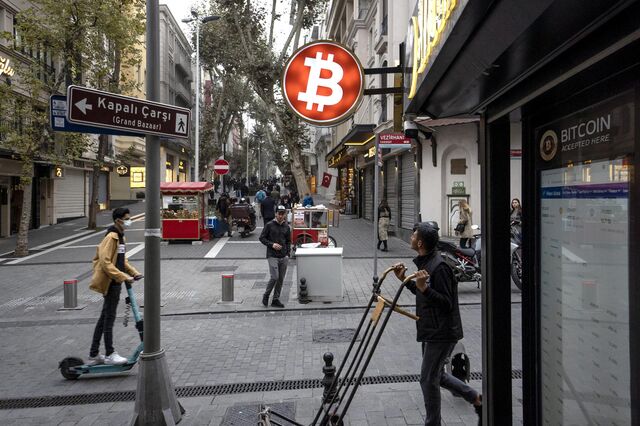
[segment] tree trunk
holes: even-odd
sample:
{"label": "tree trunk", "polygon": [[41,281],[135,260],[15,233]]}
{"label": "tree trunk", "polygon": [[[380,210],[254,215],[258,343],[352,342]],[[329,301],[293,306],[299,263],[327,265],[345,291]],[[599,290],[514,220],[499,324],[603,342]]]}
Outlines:
{"label": "tree trunk", "polygon": [[[19,228],[14,256],[19,257],[23,257],[29,255],[28,246],[28,234],[31,217],[32,195],[32,173],[27,174],[24,167],[23,169],[23,174],[20,178],[20,183],[23,190],[23,195],[22,210],[20,220]],[[31,166],[26,169],[33,170],[33,166]]]}
{"label": "tree trunk", "polygon": [[304,168],[304,163],[302,159],[302,153],[300,147],[296,145],[292,146],[294,147],[289,147],[289,153],[292,163],[291,171],[295,179],[299,194],[303,195],[309,192],[309,188],[307,183],[306,176]]}
{"label": "tree trunk", "polygon": [[91,183],[91,189],[89,207],[89,215],[87,229],[96,229],[97,225],[96,221],[97,213],[99,207],[98,202],[99,178],[102,165],[103,164],[107,145],[107,135],[99,135],[99,143],[97,157],[93,166],[93,173]]}

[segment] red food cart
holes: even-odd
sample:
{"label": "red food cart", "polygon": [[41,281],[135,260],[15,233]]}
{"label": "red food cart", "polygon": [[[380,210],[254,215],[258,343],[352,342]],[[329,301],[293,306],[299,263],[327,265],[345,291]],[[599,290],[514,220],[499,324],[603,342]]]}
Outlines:
{"label": "red food cart", "polygon": [[209,240],[209,233],[206,227],[206,201],[207,193],[213,189],[213,184],[206,182],[163,182],[160,186],[162,201],[162,239],[167,240]]}
{"label": "red food cart", "polygon": [[328,235],[329,227],[337,227],[339,222],[339,215],[333,210],[322,207],[313,207],[311,208],[296,208],[292,209],[291,225],[292,229],[291,236],[291,240],[294,249],[306,243],[322,242],[325,240],[323,245],[327,245],[331,247],[337,247],[336,239]]}

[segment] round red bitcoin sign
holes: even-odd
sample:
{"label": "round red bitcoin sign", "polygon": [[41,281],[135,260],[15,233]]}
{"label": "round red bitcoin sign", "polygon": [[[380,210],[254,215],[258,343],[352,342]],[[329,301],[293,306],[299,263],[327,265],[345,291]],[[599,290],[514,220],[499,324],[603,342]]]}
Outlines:
{"label": "round red bitcoin sign", "polygon": [[328,41],[315,41],[300,48],[289,59],[284,69],[282,85],[284,97],[290,107],[297,115],[313,124],[320,126],[334,125],[349,118],[355,111],[362,97],[364,86],[364,76],[363,69],[356,56],[347,48],[337,43]]}

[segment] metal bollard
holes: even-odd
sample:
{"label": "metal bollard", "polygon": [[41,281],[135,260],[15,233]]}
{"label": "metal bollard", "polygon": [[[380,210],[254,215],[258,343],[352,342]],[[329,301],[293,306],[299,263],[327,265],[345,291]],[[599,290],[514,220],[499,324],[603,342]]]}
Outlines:
{"label": "metal bollard", "polygon": [[232,302],[234,299],[234,274],[222,274],[222,302]]}
{"label": "metal bollard", "polygon": [[308,289],[306,284],[306,280],[304,277],[300,279],[300,283],[298,295],[299,303],[302,304],[306,304],[310,302],[308,298]]}
{"label": "metal bollard", "polygon": [[324,388],[322,400],[324,404],[328,404],[332,402],[337,403],[339,400],[339,398],[335,399],[338,387],[337,383],[333,387],[335,378],[336,368],[332,363],[334,359],[334,355],[330,352],[328,352],[323,355],[323,359],[325,363],[322,370],[324,374],[323,378],[321,382]]}
{"label": "metal bollard", "polygon": [[77,308],[77,286],[78,280],[75,279],[71,280],[65,280],[63,288],[64,288],[64,309],[73,309]]}

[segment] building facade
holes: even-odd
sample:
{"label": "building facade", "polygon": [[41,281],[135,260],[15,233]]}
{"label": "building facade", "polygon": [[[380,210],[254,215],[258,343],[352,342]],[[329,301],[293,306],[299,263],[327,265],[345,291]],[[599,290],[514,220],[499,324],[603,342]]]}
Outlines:
{"label": "building facade", "polygon": [[[512,370],[521,366],[513,364],[511,310],[510,266],[509,199],[521,194],[523,203],[522,282],[521,328],[522,344],[522,418],[525,425],[562,424],[640,424],[640,334],[640,290],[638,270],[638,190],[635,175],[639,167],[640,73],[640,1],[605,1],[553,0],[541,2],[465,0],[461,1],[418,1],[408,29],[407,45],[415,46],[407,54],[405,114],[428,115],[438,120],[467,114],[479,118],[478,151],[482,204],[483,346],[483,413],[488,424],[511,424],[520,407],[512,406]],[[506,179],[516,171],[518,180]]]}

